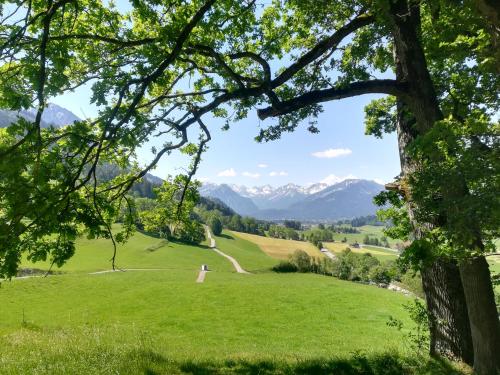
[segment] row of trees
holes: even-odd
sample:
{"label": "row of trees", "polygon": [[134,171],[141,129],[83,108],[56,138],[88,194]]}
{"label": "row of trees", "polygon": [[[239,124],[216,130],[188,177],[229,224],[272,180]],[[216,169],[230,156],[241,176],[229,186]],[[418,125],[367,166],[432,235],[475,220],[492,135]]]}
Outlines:
{"label": "row of trees", "polygon": [[388,242],[387,237],[383,236],[380,238],[380,241],[377,237],[366,235],[365,235],[363,239],[363,244],[368,245],[381,246],[386,247],[390,247]]}
{"label": "row of trees", "polygon": [[395,262],[386,262],[382,264],[379,260],[368,253],[362,254],[357,254],[347,248],[334,259],[313,257],[301,250],[297,250],[291,255],[287,261],[282,261],[272,269],[276,272],[308,272],[337,277],[338,279],[360,282],[382,284],[389,284],[392,280],[400,282],[407,279],[411,279],[412,275],[405,275],[401,273]]}

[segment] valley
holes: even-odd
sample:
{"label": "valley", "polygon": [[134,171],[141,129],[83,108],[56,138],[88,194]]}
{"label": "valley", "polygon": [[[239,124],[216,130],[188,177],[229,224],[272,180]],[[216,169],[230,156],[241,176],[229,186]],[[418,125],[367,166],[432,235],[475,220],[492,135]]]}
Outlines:
{"label": "valley", "polygon": [[[319,365],[327,369],[343,363],[354,372],[357,365],[348,358],[354,346],[371,361],[390,354],[390,359],[408,355],[400,348],[401,337],[385,324],[391,315],[411,326],[402,305],[409,298],[392,291],[313,274],[276,274],[269,269],[283,257],[272,257],[256,244],[242,238],[244,234],[226,232],[216,238],[218,248],[235,258],[250,274],[237,274],[228,260],[218,255],[206,246],[192,246],[169,242],[139,233],[117,251],[119,268],[134,268],[138,271],[91,274],[109,268],[110,242],[103,240],[78,240],[76,255],[61,269],[62,274],[3,282],[0,291],[1,306],[0,341],[3,349],[0,358],[3,370],[10,374],[24,374],[34,372],[41,374],[90,373],[111,374],[117,370],[123,374],[146,373],[191,373],[204,368],[216,366],[232,371],[269,363],[278,372],[290,367]],[[209,270],[202,285],[194,282],[201,264],[208,264]],[[395,371],[404,366],[395,362]],[[30,262],[24,262],[22,267],[31,267]]]}

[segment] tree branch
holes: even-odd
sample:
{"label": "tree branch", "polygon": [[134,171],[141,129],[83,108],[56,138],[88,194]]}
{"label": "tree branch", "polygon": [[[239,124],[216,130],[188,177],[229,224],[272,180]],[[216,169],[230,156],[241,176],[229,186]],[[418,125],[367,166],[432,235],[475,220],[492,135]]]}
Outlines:
{"label": "tree branch", "polygon": [[374,22],[375,18],[374,16],[364,14],[357,17],[339,29],[329,37],[324,39],[318,43],[310,50],[299,58],[296,62],[291,65],[272,81],[272,87],[275,88],[285,83],[293,77],[300,70],[318,58],[324,53],[329,50],[334,49],[342,42],[342,40],[357,30]]}
{"label": "tree branch", "polygon": [[387,94],[402,97],[406,97],[406,85],[390,79],[377,80],[354,82],[344,87],[320,90],[314,90],[291,99],[257,111],[260,119],[263,120],[270,117],[275,117],[287,114],[302,108],[315,104],[327,101],[340,99],[367,94]]}

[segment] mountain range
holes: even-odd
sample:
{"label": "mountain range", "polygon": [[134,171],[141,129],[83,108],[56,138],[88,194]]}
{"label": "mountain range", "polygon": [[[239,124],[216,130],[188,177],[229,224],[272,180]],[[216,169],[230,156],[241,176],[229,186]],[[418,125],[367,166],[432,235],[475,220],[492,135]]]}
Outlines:
{"label": "mountain range", "polygon": [[[41,126],[45,128],[51,126],[60,127],[71,124],[80,120],[78,117],[68,110],[55,104],[50,103],[45,109],[42,116]],[[23,118],[31,122],[35,121],[37,111],[34,109],[29,109],[27,110],[16,111],[6,110],[0,110],[0,127],[6,127],[17,121],[19,117]]]}
{"label": "mountain range", "polygon": [[[199,191],[202,196],[218,199],[239,214],[267,220],[275,220],[292,219],[310,221],[331,221],[341,219],[347,219],[374,214],[378,208],[372,202],[374,196],[383,190],[383,186],[373,181],[357,179],[349,179],[332,185],[319,183],[307,186],[301,186],[290,183],[276,188],[269,185],[250,187],[235,185],[205,183]],[[80,119],[71,112],[55,104],[50,103],[42,114],[42,128],[51,126],[60,127],[71,124]],[[14,122],[20,117],[33,122],[37,114],[35,109],[18,111],[0,110],[0,127],[5,127]],[[135,185],[132,190],[142,196],[153,197],[153,187],[160,185],[163,180],[148,173],[142,182]],[[119,172],[116,167],[101,165],[103,175],[110,175],[110,179]]]}
{"label": "mountain range", "polygon": [[250,188],[245,186],[236,185],[205,183],[200,190],[200,195],[219,199],[239,214],[266,220],[279,220],[290,219],[310,221],[331,221],[375,214],[378,208],[373,202],[373,197],[383,190],[384,186],[372,181],[360,179],[350,179],[331,185],[320,183],[304,187],[293,184],[289,184],[275,188],[268,185]]}

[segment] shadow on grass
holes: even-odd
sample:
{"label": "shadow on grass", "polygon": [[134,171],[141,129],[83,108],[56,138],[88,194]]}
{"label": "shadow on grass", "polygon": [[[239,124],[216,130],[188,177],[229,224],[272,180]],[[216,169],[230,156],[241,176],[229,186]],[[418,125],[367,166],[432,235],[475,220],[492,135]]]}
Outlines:
{"label": "shadow on grass", "polygon": [[415,375],[431,374],[442,375],[462,375],[467,373],[460,370],[447,361],[426,358],[406,357],[390,354],[364,356],[360,354],[354,354],[349,358],[315,359],[290,362],[275,360],[255,360],[231,359],[219,361],[190,361],[182,362],[170,361],[160,355],[150,351],[133,353],[138,363],[142,363],[142,368],[137,370],[144,374],[151,375],[165,374],[172,372],[184,374],[202,375],[217,374],[326,374],[353,375],[398,375],[402,374]]}
{"label": "shadow on grass", "polygon": [[234,237],[226,234],[222,234],[218,235],[215,237],[219,237],[231,240],[234,240]]}
{"label": "shadow on grass", "polygon": [[153,238],[163,240],[159,243],[148,247],[145,250],[152,252],[162,247],[172,247],[171,243],[174,244],[187,245],[204,249],[209,249],[210,247],[206,245],[189,242],[183,241],[177,240],[179,239],[171,238],[167,239],[154,232],[148,232],[137,228],[137,232],[142,234]]}

